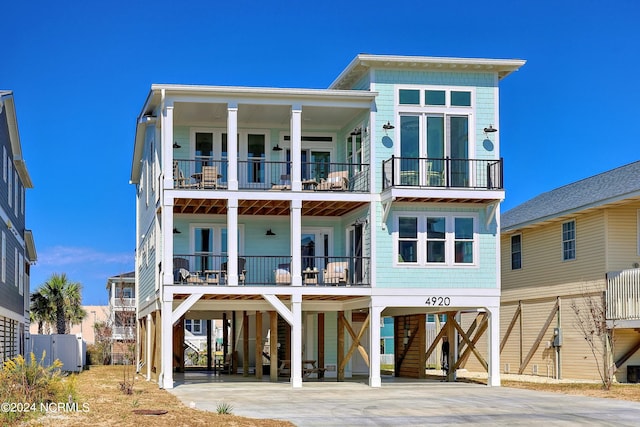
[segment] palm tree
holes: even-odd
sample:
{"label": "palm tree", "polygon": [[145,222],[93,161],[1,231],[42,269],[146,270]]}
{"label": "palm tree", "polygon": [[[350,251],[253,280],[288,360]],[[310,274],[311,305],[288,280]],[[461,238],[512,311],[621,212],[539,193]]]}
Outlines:
{"label": "palm tree", "polygon": [[49,303],[54,309],[57,334],[63,334],[68,332],[71,323],[78,323],[86,316],[86,312],[81,308],[81,291],[82,285],[79,283],[73,283],[68,281],[65,273],[60,274],[53,274],[44,284],[39,292],[48,299]]}
{"label": "palm tree", "polygon": [[30,298],[31,302],[30,309],[30,320],[33,322],[37,322],[38,326],[38,334],[43,334],[43,325],[46,323],[52,323],[54,310],[48,299],[43,295],[41,291],[35,291]]}

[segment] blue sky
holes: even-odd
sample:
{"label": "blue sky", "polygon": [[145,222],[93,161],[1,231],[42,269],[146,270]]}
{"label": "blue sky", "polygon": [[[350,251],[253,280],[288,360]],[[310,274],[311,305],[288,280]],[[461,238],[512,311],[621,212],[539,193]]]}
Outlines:
{"label": "blue sky", "polygon": [[32,291],[54,272],[66,272],[70,279],[84,284],[84,304],[107,304],[106,281],[109,276],[133,270],[135,238],[135,188],[128,184],[136,118],[152,83],[326,88],[358,53],[525,59],[528,63],[501,83],[501,151],[505,161],[506,198],[503,211],[551,189],[640,159],[635,124],[640,116],[640,86],[637,79],[640,66],[640,3],[634,0],[502,1],[318,1],[154,1],[2,1],[2,42],[0,52],[0,89],[14,90],[23,153],[35,188],[27,192],[27,227],[33,230],[39,259],[32,269]]}

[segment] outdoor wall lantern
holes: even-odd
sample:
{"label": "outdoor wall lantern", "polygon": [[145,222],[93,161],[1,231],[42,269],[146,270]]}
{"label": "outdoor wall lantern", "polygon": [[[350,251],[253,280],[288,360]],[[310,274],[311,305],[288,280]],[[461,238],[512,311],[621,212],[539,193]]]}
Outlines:
{"label": "outdoor wall lantern", "polygon": [[268,229],[265,234],[267,236],[276,236],[276,234],[270,229]]}

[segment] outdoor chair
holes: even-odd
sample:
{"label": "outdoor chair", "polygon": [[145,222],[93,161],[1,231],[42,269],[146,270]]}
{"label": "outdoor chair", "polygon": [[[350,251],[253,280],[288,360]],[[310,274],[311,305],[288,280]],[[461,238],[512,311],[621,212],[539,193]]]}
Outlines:
{"label": "outdoor chair", "polygon": [[348,262],[331,262],[327,263],[326,267],[323,271],[323,278],[325,284],[338,284],[342,283],[347,284],[348,282]]}
{"label": "outdoor chair", "polygon": [[348,189],[348,185],[349,181],[348,176],[348,171],[335,171],[329,173],[326,179],[321,180],[321,182],[317,185],[316,190],[335,190],[344,191]]}
{"label": "outdoor chair", "polygon": [[274,280],[276,284],[287,284],[287,285],[291,284],[290,263],[284,263],[282,264],[278,264],[278,268],[274,272]]}
{"label": "outdoor chair", "polygon": [[187,259],[179,257],[175,257],[173,261],[174,266],[173,264],[174,283],[183,283],[187,280],[190,275],[189,268],[189,263]]}
{"label": "outdoor chair", "polygon": [[200,188],[211,189],[216,189],[218,186],[218,170],[217,166],[208,166],[204,165],[206,166],[202,166],[202,178],[200,184]]}
{"label": "outdoor chair", "polygon": [[[245,267],[246,265],[246,259],[239,257],[237,262],[238,266],[238,282],[241,284],[245,284],[247,271]],[[221,264],[222,275],[225,283],[228,283],[228,264],[229,263],[225,262]]]}
{"label": "outdoor chair", "polygon": [[282,175],[281,175],[279,184],[272,184],[271,190],[290,190],[291,188],[291,184],[290,175],[286,174]]}

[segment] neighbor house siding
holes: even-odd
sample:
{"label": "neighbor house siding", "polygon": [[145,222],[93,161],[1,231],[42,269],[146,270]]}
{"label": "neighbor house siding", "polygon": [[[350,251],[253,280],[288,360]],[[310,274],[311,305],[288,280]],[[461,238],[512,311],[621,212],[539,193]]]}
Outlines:
{"label": "neighbor house siding", "polygon": [[501,254],[503,300],[507,300],[510,290],[518,289],[517,299],[533,297],[558,295],[558,292],[571,292],[572,286],[578,283],[602,279],[605,268],[605,250],[604,219],[602,213],[594,213],[574,218],[576,223],[576,260],[562,261],[562,223],[567,221],[558,221],[540,227],[518,231],[522,236],[522,268],[518,270],[511,270],[511,235],[506,233],[501,236],[502,256]]}
{"label": "neighbor house siding", "polygon": [[638,254],[638,227],[640,204],[636,202],[622,207],[618,207],[610,208],[605,211],[606,219],[606,237],[607,241],[606,245],[607,257],[606,271],[619,271],[624,269],[633,268],[635,263],[640,263],[640,257]]}

